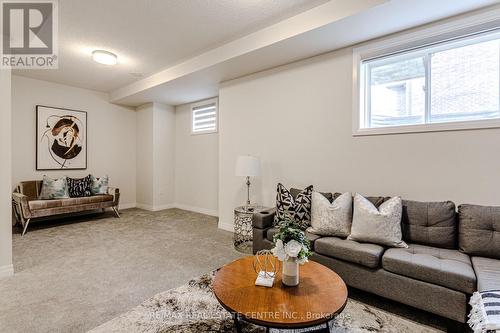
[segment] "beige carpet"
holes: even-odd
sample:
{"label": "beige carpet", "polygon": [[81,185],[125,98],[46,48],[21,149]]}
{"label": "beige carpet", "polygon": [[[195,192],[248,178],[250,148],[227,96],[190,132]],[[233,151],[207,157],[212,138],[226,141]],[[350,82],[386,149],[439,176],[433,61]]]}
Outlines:
{"label": "beige carpet", "polygon": [[[183,286],[156,295],[130,311],[125,313],[89,332],[90,333],[194,333],[209,332],[234,333],[234,325],[231,316],[217,301],[212,291],[212,281],[215,274],[211,273],[192,280]],[[374,332],[397,333],[442,333],[443,331],[370,306],[355,300],[349,299],[344,311],[329,322],[329,332],[334,333],[369,333]],[[245,333],[265,333],[265,328],[241,322]],[[271,333],[291,333],[308,332],[312,329],[286,330],[270,329]]]}
{"label": "beige carpet", "polygon": [[[110,213],[48,222],[32,223],[27,234],[23,238],[16,227],[13,239],[14,266],[16,274],[12,277],[0,280],[0,332],[17,333],[42,332],[86,332],[132,309],[155,295],[185,284],[190,279],[211,271],[243,255],[232,248],[232,234],[217,229],[217,218],[176,209],[154,212],[133,209],[122,211],[122,219],[117,219]],[[443,330],[443,319],[357,290],[349,290],[350,298],[388,314],[392,314],[415,323]]]}
{"label": "beige carpet", "polygon": [[0,280],[0,332],[84,332],[101,324],[139,304],[155,294],[181,285],[190,279],[217,268],[241,255],[231,247],[233,234],[217,229],[217,218],[176,209],[154,212],[133,209],[122,211],[122,216],[119,220],[110,213],[51,222],[32,223],[27,234],[21,238],[18,230],[14,228],[13,246],[14,266],[16,274],[12,277]]}

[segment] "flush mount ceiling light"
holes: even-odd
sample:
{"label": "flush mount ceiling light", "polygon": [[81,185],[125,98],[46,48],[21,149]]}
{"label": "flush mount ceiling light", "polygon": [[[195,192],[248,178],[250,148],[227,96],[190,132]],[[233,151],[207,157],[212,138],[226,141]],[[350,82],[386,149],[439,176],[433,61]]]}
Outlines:
{"label": "flush mount ceiling light", "polygon": [[94,50],[92,53],[92,58],[95,62],[100,63],[106,65],[116,65],[117,63],[117,55],[111,52],[106,51],[102,50]]}

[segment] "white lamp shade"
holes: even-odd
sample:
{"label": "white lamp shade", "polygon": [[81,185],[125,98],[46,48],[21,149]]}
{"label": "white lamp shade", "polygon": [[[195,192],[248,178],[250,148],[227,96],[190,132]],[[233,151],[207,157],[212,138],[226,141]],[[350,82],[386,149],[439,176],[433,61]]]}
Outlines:
{"label": "white lamp shade", "polygon": [[260,160],[256,157],[248,155],[243,155],[238,157],[236,165],[236,173],[235,171],[236,176],[241,176],[245,177],[248,176],[252,177],[256,177],[260,175]]}

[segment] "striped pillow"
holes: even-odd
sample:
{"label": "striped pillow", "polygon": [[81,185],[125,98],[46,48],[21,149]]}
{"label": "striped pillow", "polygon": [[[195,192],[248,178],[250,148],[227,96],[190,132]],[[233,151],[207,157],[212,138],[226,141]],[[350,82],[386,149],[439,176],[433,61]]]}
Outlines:
{"label": "striped pillow", "polygon": [[500,290],[494,290],[496,291],[475,292],[469,301],[472,309],[469,315],[468,323],[474,332],[477,333],[495,332],[496,330],[500,330]]}

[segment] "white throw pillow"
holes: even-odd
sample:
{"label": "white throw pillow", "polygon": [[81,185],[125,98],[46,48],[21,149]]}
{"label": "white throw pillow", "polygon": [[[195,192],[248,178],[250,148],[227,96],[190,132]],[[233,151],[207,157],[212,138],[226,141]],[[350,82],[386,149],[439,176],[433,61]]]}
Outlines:
{"label": "white throw pillow", "polygon": [[408,246],[402,239],[401,221],[402,215],[402,201],[400,197],[394,197],[382,203],[378,209],[368,200],[357,193],[354,198],[354,202],[353,219],[351,233],[348,239],[363,242],[385,245],[391,247],[407,248]]}
{"label": "white throw pillow", "polygon": [[330,236],[347,237],[350,232],[352,221],[352,195],[348,192],[342,194],[331,204],[328,199],[318,192],[313,192],[312,195],[311,218],[311,227],[308,228],[307,231],[314,234],[325,236]]}

